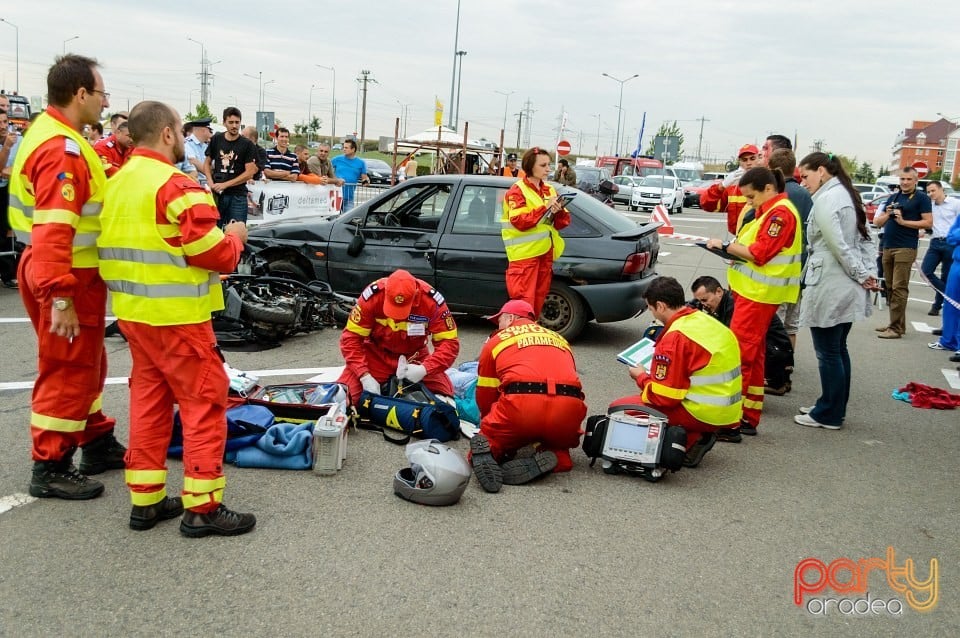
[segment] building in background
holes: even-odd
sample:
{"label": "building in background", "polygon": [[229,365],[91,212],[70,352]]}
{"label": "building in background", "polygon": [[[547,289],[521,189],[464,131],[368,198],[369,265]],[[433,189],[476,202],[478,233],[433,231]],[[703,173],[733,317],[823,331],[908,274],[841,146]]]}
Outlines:
{"label": "building in background", "polygon": [[[932,173],[943,170],[948,149],[948,137],[959,128],[957,124],[944,118],[933,121],[913,121],[911,127],[906,129],[899,134],[893,146],[892,153],[891,168],[899,170],[909,166],[915,166],[921,162],[926,165],[928,172]],[[956,167],[956,142],[954,142],[954,156],[950,158]]]}

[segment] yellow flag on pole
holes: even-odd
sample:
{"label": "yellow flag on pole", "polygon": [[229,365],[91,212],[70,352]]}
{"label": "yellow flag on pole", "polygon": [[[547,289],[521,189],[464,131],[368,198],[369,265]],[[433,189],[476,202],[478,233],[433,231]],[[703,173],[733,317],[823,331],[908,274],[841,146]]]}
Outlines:
{"label": "yellow flag on pole", "polygon": [[439,127],[442,123],[443,117],[443,105],[436,96],[435,98],[435,106],[434,125]]}

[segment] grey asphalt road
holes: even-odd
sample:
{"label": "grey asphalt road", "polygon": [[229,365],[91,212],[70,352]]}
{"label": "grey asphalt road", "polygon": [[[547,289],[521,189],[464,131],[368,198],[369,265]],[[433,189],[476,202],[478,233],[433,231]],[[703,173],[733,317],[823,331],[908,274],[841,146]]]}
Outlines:
{"label": "grey asphalt road", "polygon": [[[402,450],[370,432],[350,433],[346,467],[333,478],[305,472],[228,469],[225,502],[233,508],[258,514],[257,530],[239,538],[185,539],[171,520],[146,533],[128,530],[129,500],[120,471],[105,474],[106,494],[92,502],[33,501],[0,514],[0,636],[312,635],[553,636],[941,636],[960,635],[958,560],[958,411],[919,410],[890,398],[891,390],[911,380],[947,388],[941,368],[952,368],[944,354],[926,348],[931,336],[911,330],[902,341],[880,341],[872,330],[886,313],[855,326],[850,338],[855,382],[845,429],[834,432],[800,427],[791,422],[797,407],[814,402],[820,386],[809,335],[801,333],[792,394],[768,398],[760,435],[738,444],[718,444],[699,468],[670,475],[657,484],[605,475],[577,451],[575,471],[489,496],[473,481],[458,506],[435,509],[410,504],[392,495],[392,475],[404,462]],[[837,567],[837,559],[887,559],[888,546],[895,552],[895,569],[912,561],[916,581],[928,579],[932,559],[938,562],[936,593],[917,590],[914,601],[937,600],[932,612],[916,612],[877,568],[862,580],[867,593],[809,592],[802,607],[794,604],[794,573],[799,561],[812,557]],[[634,389],[614,354],[636,340],[648,317],[589,328],[574,346],[592,414]],[[28,423],[30,392],[0,390],[0,498],[26,492],[30,471]],[[339,365],[336,331],[293,338],[271,352],[228,354],[230,363],[241,369],[278,369]],[[1,323],[2,382],[30,381],[34,373],[35,340],[27,323]],[[663,239],[659,270],[688,285],[698,274],[724,274],[717,258],[680,240]],[[709,236],[723,231],[720,220],[694,210],[674,219],[678,232]],[[475,357],[490,326],[468,317],[461,321],[461,362]],[[118,436],[125,441],[128,401],[125,385],[109,385],[105,391],[104,407],[119,419]],[[111,377],[127,375],[131,363],[125,343],[108,339]],[[14,292],[0,289],[0,319],[25,316]],[[911,301],[908,319],[940,325],[926,315],[927,303]],[[843,613],[868,594],[873,605],[869,614]],[[180,487],[180,463],[170,461],[170,488]],[[832,583],[848,583],[861,575],[835,571]],[[930,300],[930,290],[914,283],[911,297]],[[905,580],[891,569],[893,584]]]}

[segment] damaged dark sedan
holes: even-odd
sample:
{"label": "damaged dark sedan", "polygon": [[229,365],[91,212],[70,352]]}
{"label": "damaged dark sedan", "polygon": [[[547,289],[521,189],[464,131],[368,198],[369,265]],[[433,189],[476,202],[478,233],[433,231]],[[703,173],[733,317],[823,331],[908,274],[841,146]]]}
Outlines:
{"label": "damaged dark sedan", "polygon": [[[503,197],[514,180],[500,177],[460,175],[436,175],[409,180],[334,219],[325,221],[303,218],[265,223],[250,230],[249,245],[268,261],[271,272],[307,281],[313,279],[329,282],[336,292],[357,296],[367,284],[402,267],[440,290],[452,311],[476,315],[494,314],[507,299],[504,274],[508,264],[499,230]],[[551,289],[538,322],[570,339],[576,338],[588,321],[611,322],[632,318],[645,310],[644,291],[655,274],[659,245],[656,224],[639,224],[582,192],[567,207],[573,220],[561,233],[567,243],[563,256],[555,262]]]}

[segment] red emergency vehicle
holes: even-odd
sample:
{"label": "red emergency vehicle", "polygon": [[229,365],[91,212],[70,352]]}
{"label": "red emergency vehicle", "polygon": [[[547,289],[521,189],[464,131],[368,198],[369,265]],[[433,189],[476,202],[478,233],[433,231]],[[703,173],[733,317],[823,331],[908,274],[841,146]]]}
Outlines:
{"label": "red emergency vehicle", "polygon": [[625,175],[643,177],[650,175],[660,175],[663,171],[663,163],[657,159],[641,156],[635,158],[627,156],[626,157],[612,156],[599,156],[596,161],[596,166],[608,168],[612,176]]}

